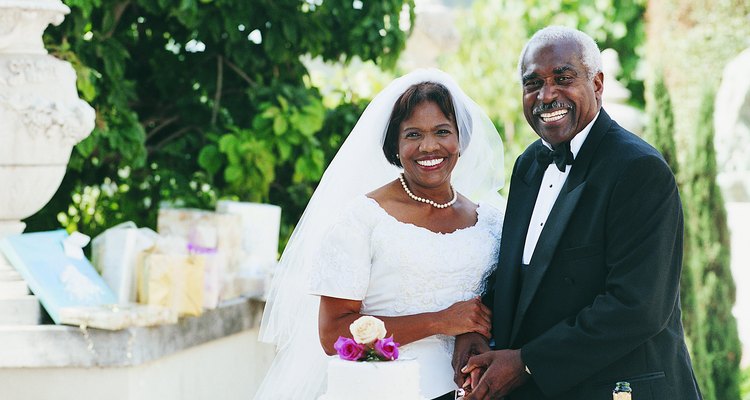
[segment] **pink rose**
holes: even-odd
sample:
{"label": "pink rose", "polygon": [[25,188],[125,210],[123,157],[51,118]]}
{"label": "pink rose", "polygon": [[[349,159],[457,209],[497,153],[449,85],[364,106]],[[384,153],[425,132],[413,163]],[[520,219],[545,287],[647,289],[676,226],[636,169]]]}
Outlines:
{"label": "pink rose", "polygon": [[393,336],[386,338],[382,339],[378,339],[375,344],[375,351],[386,360],[396,360],[399,355],[398,348],[399,344],[393,341]]}
{"label": "pink rose", "polygon": [[337,340],[334,345],[334,347],[338,354],[341,359],[352,361],[356,361],[363,357],[365,350],[365,346],[358,343],[352,339],[339,336]]}

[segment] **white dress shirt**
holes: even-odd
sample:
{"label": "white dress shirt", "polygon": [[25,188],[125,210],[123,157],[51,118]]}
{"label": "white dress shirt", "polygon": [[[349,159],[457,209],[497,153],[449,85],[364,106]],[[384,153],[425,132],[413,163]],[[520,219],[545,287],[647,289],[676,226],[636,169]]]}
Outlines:
{"label": "white dress shirt", "polygon": [[[566,165],[565,171],[561,172],[553,162],[547,168],[544,174],[535,204],[526,237],[522,261],[526,265],[530,264],[531,259],[544,225],[556,200],[572,166]],[[579,133],[573,137],[570,142],[570,149],[575,159],[599,114],[598,112],[593,120]],[[547,148],[553,149],[550,144],[543,140],[542,142]]]}

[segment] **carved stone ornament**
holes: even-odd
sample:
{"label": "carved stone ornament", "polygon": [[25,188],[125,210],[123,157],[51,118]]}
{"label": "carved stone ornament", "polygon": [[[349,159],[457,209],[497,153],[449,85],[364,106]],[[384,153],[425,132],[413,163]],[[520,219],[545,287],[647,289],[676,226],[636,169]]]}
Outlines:
{"label": "carved stone ornament", "polygon": [[46,54],[43,44],[42,37],[43,32],[49,24],[59,25],[64,19],[64,15],[70,12],[70,9],[59,0],[0,0],[0,53],[29,53]]}
{"label": "carved stone ornament", "polygon": [[0,236],[11,233],[20,233],[24,227],[20,220],[34,214],[46,204],[58,188],[66,170],[72,147],[88,136],[94,127],[95,115],[94,109],[78,97],[75,72],[70,64],[48,55],[43,46],[42,37],[43,32],[49,24],[60,24],[70,9],[59,0],[0,0],[0,189]]}

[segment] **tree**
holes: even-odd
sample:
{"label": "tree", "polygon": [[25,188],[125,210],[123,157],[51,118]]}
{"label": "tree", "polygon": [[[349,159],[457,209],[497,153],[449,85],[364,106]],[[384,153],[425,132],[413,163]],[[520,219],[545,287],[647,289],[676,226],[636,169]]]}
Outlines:
{"label": "tree", "polygon": [[672,104],[670,95],[664,81],[663,72],[660,70],[654,74],[654,78],[648,81],[645,93],[646,97],[646,114],[647,120],[644,135],[644,139],[654,146],[664,157],[675,175],[679,172],[677,157],[677,150],[674,138],[674,118]]}
{"label": "tree", "polygon": [[[677,149],[687,149],[692,147],[694,117],[699,111],[703,90],[706,86],[718,88],[725,64],[748,46],[747,38],[750,37],[750,25],[748,21],[750,14],[750,3],[746,0],[705,1],[685,0],[649,0],[647,5],[646,22],[647,48],[646,55],[649,64],[663,66],[665,83],[671,92],[674,106]],[[681,151],[678,155],[681,161],[685,161],[689,154]]]}
{"label": "tree", "polygon": [[48,29],[44,39],[53,54],[72,63],[77,71],[79,92],[97,111],[96,127],[91,136],[74,148],[67,174],[56,195],[44,209],[26,221],[31,231],[62,226],[93,235],[121,221],[132,220],[142,226],[155,226],[157,208],[165,203],[181,206],[210,208],[218,198],[273,202],[284,207],[284,232],[289,232],[338,145],[352,124],[349,114],[359,112],[359,104],[344,104],[336,109],[326,109],[317,90],[309,85],[301,55],[318,56],[326,60],[347,60],[355,56],[388,67],[393,66],[409,35],[399,24],[413,20],[413,0],[360,1],[282,0],[208,0],[175,2],[164,0],[68,0],[72,12],[59,27]]}
{"label": "tree", "polygon": [[685,265],[684,274],[689,282],[691,291],[686,302],[692,307],[685,307],[686,314],[685,323],[686,332],[691,339],[691,349],[695,364],[696,373],[705,398],[719,400],[739,399],[741,346],[738,335],[736,321],[732,313],[735,297],[735,286],[730,267],[730,243],[723,198],[716,182],[717,167],[713,142],[714,133],[713,122],[714,93],[708,89],[703,97],[695,126],[695,144],[690,154],[690,163],[685,167],[683,184],[686,226]]}

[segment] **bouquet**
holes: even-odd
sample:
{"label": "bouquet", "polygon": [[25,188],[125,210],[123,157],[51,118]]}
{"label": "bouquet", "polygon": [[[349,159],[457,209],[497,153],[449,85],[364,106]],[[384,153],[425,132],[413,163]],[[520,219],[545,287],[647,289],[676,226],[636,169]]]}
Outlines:
{"label": "bouquet", "polygon": [[398,348],[399,344],[393,341],[393,336],[386,338],[386,330],[383,321],[377,318],[370,316],[362,316],[353,322],[350,327],[353,338],[339,337],[334,346],[340,358],[345,360],[354,361],[389,361],[396,360],[399,355]]}

